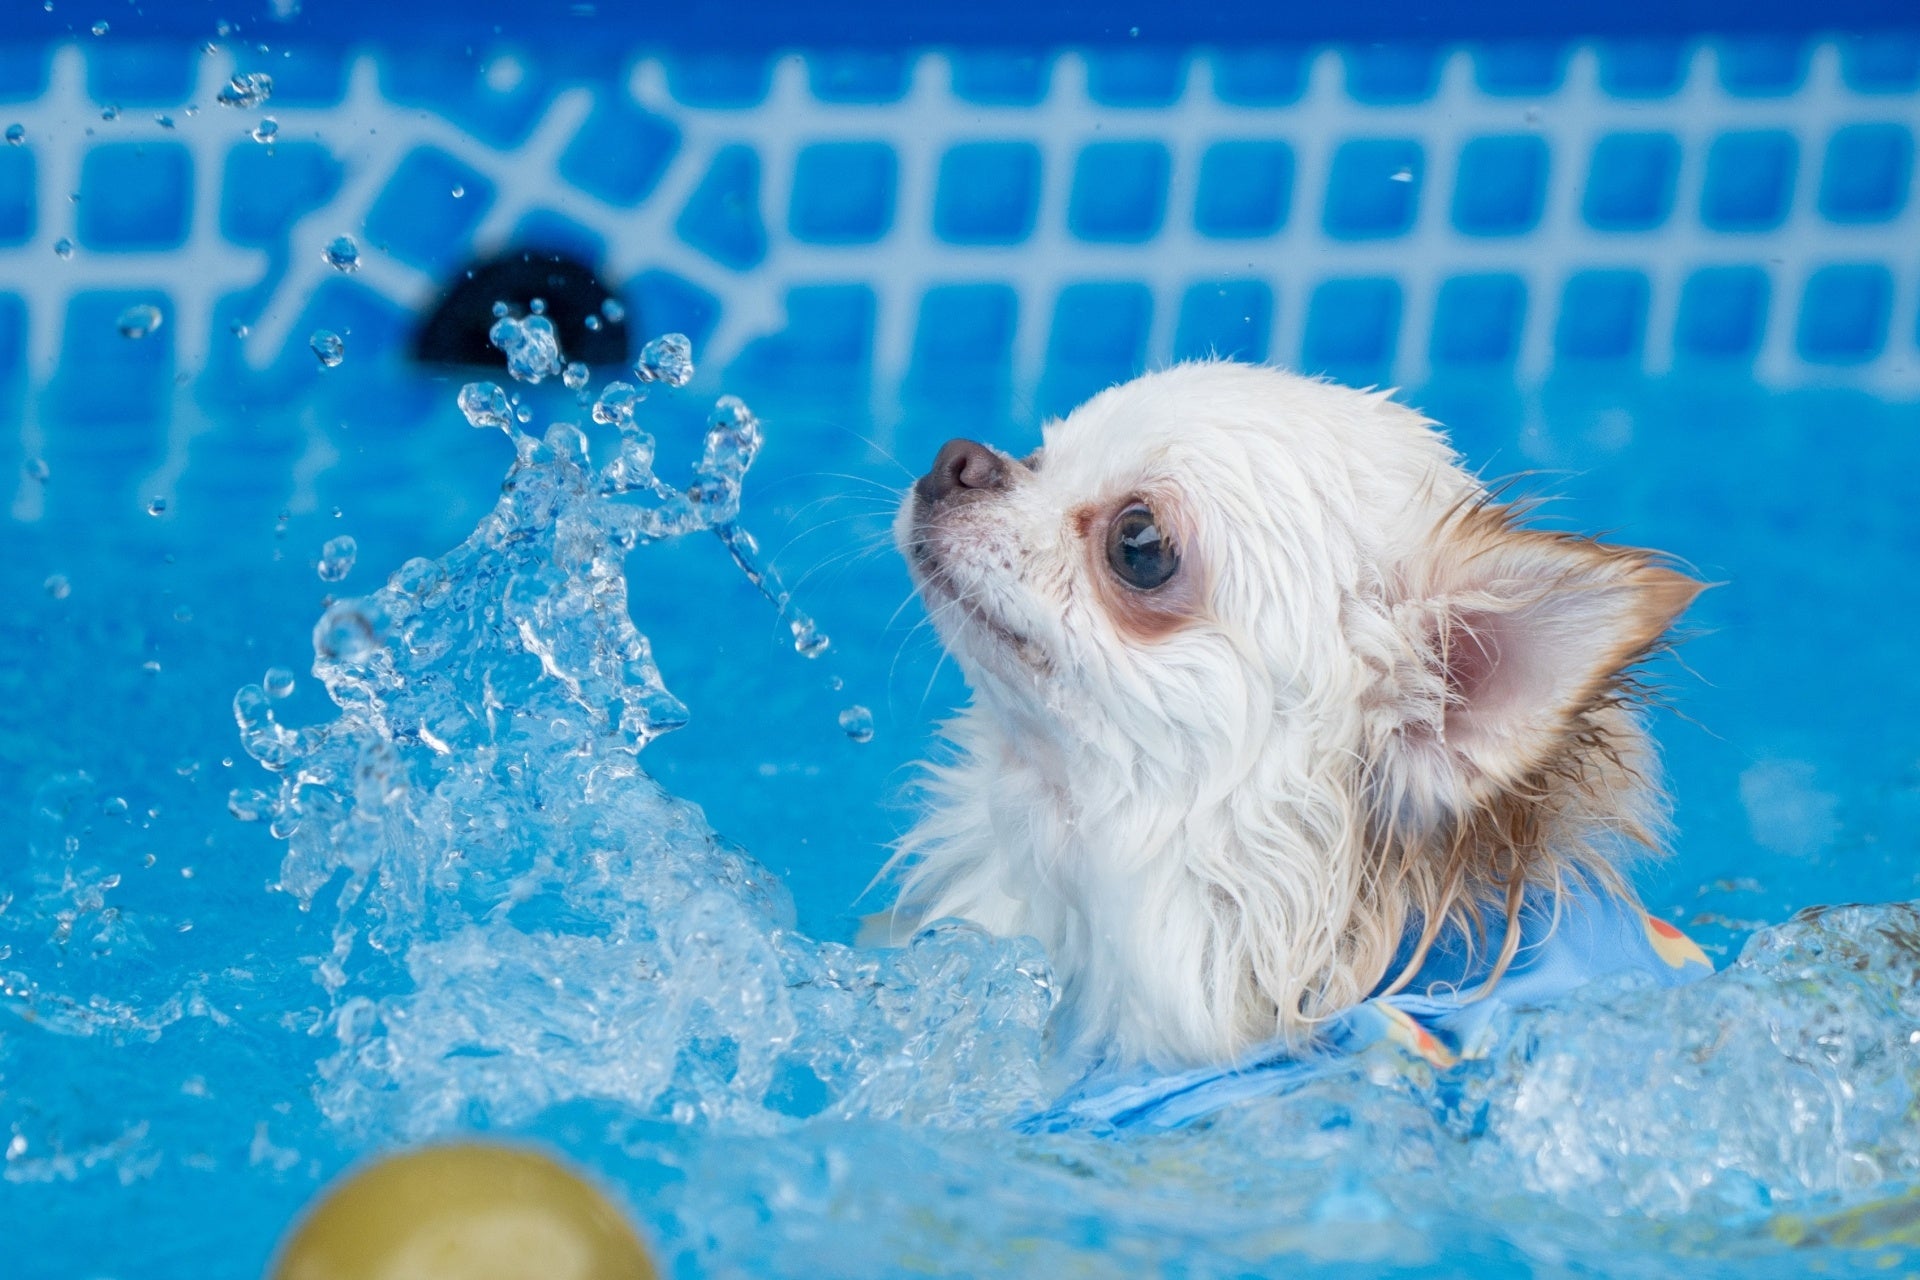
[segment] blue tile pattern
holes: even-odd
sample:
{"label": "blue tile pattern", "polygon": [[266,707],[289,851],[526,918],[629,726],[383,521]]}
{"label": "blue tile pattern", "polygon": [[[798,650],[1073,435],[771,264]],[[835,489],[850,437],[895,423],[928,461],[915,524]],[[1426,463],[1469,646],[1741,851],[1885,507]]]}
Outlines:
{"label": "blue tile pattern", "polygon": [[1754,265],[1707,267],[1689,276],[1682,289],[1676,323],[1675,343],[1677,355],[1708,360],[1749,360],[1758,349],[1764,334],[1771,287],[1765,271]]}
{"label": "blue tile pattern", "polygon": [[987,141],[958,144],[941,157],[933,217],[935,233],[944,241],[956,245],[1018,244],[1031,235],[1039,203],[1042,160],[1039,149],[1029,142]]}
{"label": "blue tile pattern", "polygon": [[1201,159],[1193,221],[1196,230],[1205,236],[1223,239],[1255,239],[1273,235],[1286,221],[1292,192],[1294,165],[1292,152],[1284,142],[1263,140],[1229,140],[1211,145]]}
{"label": "blue tile pattern", "polygon": [[858,244],[875,242],[884,236],[892,224],[898,163],[893,149],[881,140],[814,143],[801,150],[795,160],[789,224],[792,234],[801,241],[819,244]]}
{"label": "blue tile pattern", "polygon": [[1804,358],[1813,362],[1843,364],[1869,360],[1879,353],[1886,339],[1892,290],[1889,271],[1878,264],[1843,264],[1821,268],[1808,280],[1798,330],[1798,349]]}
{"label": "blue tile pattern", "polygon": [[1462,148],[1456,170],[1452,211],[1453,226],[1464,234],[1478,236],[1509,236],[1526,234],[1537,225],[1543,207],[1549,164],[1549,151],[1543,139],[1532,135],[1494,135],[1474,138]]}
{"label": "blue tile pattern", "polygon": [[1907,201],[1912,172],[1914,143],[1912,133],[1897,124],[1875,123],[1845,126],[1834,132],[1827,146],[1818,199],[1821,214],[1836,223],[1883,222],[1898,215]]}
{"label": "blue tile pattern", "polygon": [[1792,193],[1797,161],[1797,145],[1792,135],[1780,130],[1728,132],[1715,140],[1708,151],[1700,217],[1705,226],[1719,231],[1754,232],[1775,229],[1785,219]]}
{"label": "blue tile pattern", "polygon": [[365,218],[365,229],[373,245],[422,270],[442,274],[459,266],[468,253],[467,240],[493,200],[493,183],[451,155],[434,148],[421,148],[405,156]]}
{"label": "blue tile pattern", "polygon": [[1665,133],[1614,133],[1600,139],[1592,153],[1583,209],[1587,224],[1600,231],[1643,232],[1655,230],[1666,220],[1672,205],[1681,152],[1679,140]]}
{"label": "blue tile pattern", "polygon": [[1076,159],[1067,220],[1073,234],[1084,241],[1140,243],[1152,238],[1160,228],[1164,213],[1170,161],[1166,147],[1154,141],[1105,141],[1090,143]]}
{"label": "blue tile pattern", "polygon": [[1500,273],[1455,276],[1441,285],[1436,302],[1436,321],[1433,327],[1432,354],[1436,364],[1451,366],[1483,366],[1509,364],[1517,354],[1527,300],[1525,284],[1518,276]]}
{"label": "blue tile pattern", "polygon": [[0,151],[0,247],[24,244],[33,237],[38,212],[35,153],[26,147],[10,147]]}
{"label": "blue tile pattern", "polygon": [[1644,329],[1649,293],[1647,280],[1641,273],[1628,270],[1592,270],[1575,273],[1567,282],[1562,296],[1555,338],[1556,351],[1564,358],[1575,360],[1626,360],[1638,355]]}
{"label": "blue tile pattern", "polygon": [[108,251],[166,250],[181,247],[186,241],[193,197],[193,158],[185,145],[170,142],[122,143],[96,145],[84,156],[79,187],[78,238],[82,247]]}
{"label": "blue tile pattern", "polygon": [[[316,50],[282,58],[141,42],[0,47],[0,125],[21,122],[22,139],[0,153],[0,414],[38,378],[66,411],[138,420],[182,378],[216,374],[221,396],[270,400],[283,385],[317,377],[304,339],[312,326],[352,332],[342,383],[400,360],[415,315],[463,262],[519,244],[565,249],[595,263],[647,332],[686,330],[715,367],[794,387],[870,384],[881,397],[968,397],[998,411],[1051,411],[1153,363],[1211,353],[1268,359],[1361,382],[1413,382],[1449,370],[1537,384],[1564,362],[1741,370],[1778,385],[1820,381],[1920,393],[1920,214],[1914,150],[1920,123],[1920,39],[1549,40],[1353,48],[871,49],[810,55],[674,52],[602,67],[523,48],[382,54]],[[104,335],[134,292],[162,307],[167,325],[137,351]],[[229,74],[265,69],[275,77],[273,98],[253,112],[210,105]],[[318,252],[342,233],[361,242],[361,270],[340,278]],[[279,127],[269,143],[248,136],[267,117]]]}

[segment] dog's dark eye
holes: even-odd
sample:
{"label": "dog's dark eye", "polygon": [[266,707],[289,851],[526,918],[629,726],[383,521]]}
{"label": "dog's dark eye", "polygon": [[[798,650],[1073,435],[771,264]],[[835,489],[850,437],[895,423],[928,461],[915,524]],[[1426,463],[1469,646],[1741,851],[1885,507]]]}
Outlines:
{"label": "dog's dark eye", "polygon": [[1124,509],[1109,526],[1107,555],[1110,566],[1122,582],[1141,590],[1152,590],[1161,586],[1173,577],[1179,566],[1179,557],[1160,527],[1151,509],[1143,504],[1137,503]]}

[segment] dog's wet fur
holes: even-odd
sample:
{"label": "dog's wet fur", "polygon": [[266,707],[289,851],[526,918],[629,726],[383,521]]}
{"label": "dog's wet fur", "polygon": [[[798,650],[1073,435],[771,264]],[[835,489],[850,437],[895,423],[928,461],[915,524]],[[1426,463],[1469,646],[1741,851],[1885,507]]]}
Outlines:
{"label": "dog's wet fur", "polygon": [[939,917],[963,917],[1001,935],[1033,935],[1046,946],[1063,992],[1058,1030],[1072,1045],[1168,1068],[1229,1061],[1262,1042],[1304,1043],[1318,1021],[1405,977],[1419,962],[1388,972],[1409,933],[1425,944],[1450,920],[1470,922],[1576,879],[1626,895],[1622,860],[1657,847],[1665,809],[1633,674],[1703,587],[1653,552],[1527,527],[1525,505],[1506,502],[1464,469],[1437,426],[1390,397],[1264,367],[1216,361],[1183,364],[1108,390],[1045,428],[1043,448],[1022,460],[970,441],[951,441],[902,502],[894,533],[936,629],[965,672],[974,697],[945,728],[952,758],[926,767],[925,810],[888,867],[900,887],[888,930],[896,939]]}

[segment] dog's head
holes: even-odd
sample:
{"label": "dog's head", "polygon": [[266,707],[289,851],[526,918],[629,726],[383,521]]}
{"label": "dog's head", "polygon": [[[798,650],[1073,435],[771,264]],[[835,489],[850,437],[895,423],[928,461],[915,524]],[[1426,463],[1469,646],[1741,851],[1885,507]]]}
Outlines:
{"label": "dog's head", "polygon": [[[950,442],[902,505],[895,533],[933,620],[977,693],[976,720],[1024,775],[1017,788],[1066,812],[994,820],[1036,830],[1055,818],[1084,845],[997,868],[997,890],[1022,903],[1021,923],[1082,969],[1096,953],[1158,947],[1162,961],[1194,968],[1208,1014],[1168,1037],[1136,1028],[1138,1046],[1163,1059],[1208,1058],[1301,1027],[1373,988],[1409,919],[1437,921],[1467,898],[1561,870],[1592,846],[1586,826],[1645,827],[1644,742],[1627,705],[1631,671],[1700,588],[1646,552],[1526,528],[1463,470],[1434,426],[1389,398],[1264,368],[1216,362],[1183,365],[1104,392],[1045,430],[1043,448],[1022,460],[969,441]],[[958,906],[934,851],[924,851],[927,906]],[[1133,1000],[1127,977],[1108,977],[1098,1001]],[[1125,1035],[1129,1014],[1084,1018]],[[1164,1024],[1175,1009],[1139,1014]]]}

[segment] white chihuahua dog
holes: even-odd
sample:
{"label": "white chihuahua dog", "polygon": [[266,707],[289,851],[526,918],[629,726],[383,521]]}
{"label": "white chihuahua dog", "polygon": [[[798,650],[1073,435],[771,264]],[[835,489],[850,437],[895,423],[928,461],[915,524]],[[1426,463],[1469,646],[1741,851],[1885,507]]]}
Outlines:
{"label": "white chihuahua dog", "polygon": [[939,917],[963,917],[999,934],[1036,936],[1056,967],[1068,1041],[1168,1069],[1228,1061],[1265,1042],[1305,1045],[1318,1023],[1382,989],[1404,938],[1418,940],[1412,972],[1440,929],[1489,908],[1511,923],[1527,891],[1553,892],[1572,877],[1628,896],[1617,861],[1631,847],[1653,848],[1664,808],[1631,674],[1702,588],[1649,552],[1521,526],[1521,514],[1464,470],[1436,426],[1390,398],[1268,368],[1206,361],[1181,365],[1105,391],[1045,430],[1043,448],[1022,461],[968,440],[950,441],[901,504],[894,533],[935,626],[968,678],[975,700],[944,728],[955,758],[928,768],[928,808],[888,864],[901,883],[889,930],[896,939]]}

